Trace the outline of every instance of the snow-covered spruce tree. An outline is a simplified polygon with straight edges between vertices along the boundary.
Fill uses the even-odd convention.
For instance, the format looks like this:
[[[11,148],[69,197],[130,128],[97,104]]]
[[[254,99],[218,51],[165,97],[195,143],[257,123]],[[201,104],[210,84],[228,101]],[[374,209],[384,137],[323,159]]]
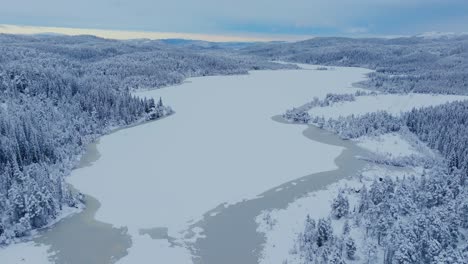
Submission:
[[[347,198],[343,195],[342,191],[340,191],[333,201],[331,206],[332,208],[332,214],[335,218],[340,219],[343,217],[347,216],[349,212],[349,202]]]
[[[316,242],[319,247],[323,246],[326,243],[332,239],[333,233],[333,232],[331,224],[331,219],[329,218],[325,219],[321,218],[318,222],[317,229],[317,233]]]
[[[319,102],[319,104],[318,105],[322,107],[333,105],[334,103],[341,102],[348,102],[355,101],[355,97],[354,94],[339,94],[327,93],[323,101]]]
[[[343,226],[342,235],[345,236],[349,235],[351,228],[350,224],[348,219],[345,219]]]
[[[316,242],[317,240],[317,230],[316,221],[313,219],[308,215],[306,218],[305,227],[303,233],[300,234],[298,238],[298,246],[299,252],[303,257],[305,259],[308,261],[313,261],[315,258],[317,252],[316,252],[318,247]]]
[[[349,237],[348,237],[345,242],[346,250],[346,254],[347,258],[353,260],[355,256],[356,252],[357,249],[356,244],[353,238]]]
[[[307,112],[300,108],[294,108],[290,110],[288,110],[283,114],[283,118],[292,122],[299,123],[307,124],[310,120],[310,116]]]
[[[150,109],[148,112],[148,116],[150,120],[158,119],[165,116],[172,114],[173,112],[172,108],[169,106],[164,106],[163,101],[162,103],[162,98],[159,98],[158,103],[154,106],[150,105]]]

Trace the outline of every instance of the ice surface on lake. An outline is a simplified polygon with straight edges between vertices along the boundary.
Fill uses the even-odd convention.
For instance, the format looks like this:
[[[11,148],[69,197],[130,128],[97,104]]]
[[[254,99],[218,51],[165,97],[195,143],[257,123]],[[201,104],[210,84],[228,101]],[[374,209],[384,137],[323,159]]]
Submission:
[[[356,68],[337,68],[333,71],[293,70],[253,72],[249,75],[192,78],[182,85],[136,94],[143,97],[162,97],[176,112],[173,116],[154,122],[120,131],[102,138],[98,146],[101,158],[91,166],[74,171],[68,179],[77,189],[98,199],[102,205],[95,216],[98,220],[118,226],[128,226],[130,231],[142,228],[167,227],[170,236],[178,237],[180,232],[188,227],[187,221],[199,218],[207,211],[225,202],[234,203],[246,198],[252,198],[266,190],[308,174],[335,169],[334,159],[341,152],[341,148],[312,141],[301,134],[305,127],[286,125],[273,121],[271,117],[282,113],[292,106],[304,104],[315,96],[323,97],[328,93],[348,93],[356,91],[350,84],[363,79],[368,70]],[[148,240],[131,231],[136,241],[130,251],[129,259],[140,259],[132,255],[152,254],[158,256],[157,251],[134,249]]]

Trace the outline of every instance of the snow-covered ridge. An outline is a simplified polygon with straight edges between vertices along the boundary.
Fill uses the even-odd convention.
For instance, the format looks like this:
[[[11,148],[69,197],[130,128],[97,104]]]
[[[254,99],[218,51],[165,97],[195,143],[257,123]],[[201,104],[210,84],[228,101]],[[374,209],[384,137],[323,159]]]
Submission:
[[[429,39],[448,38],[453,38],[457,37],[464,36],[468,35],[468,32],[457,32],[459,33],[453,32],[443,32],[435,31],[431,31],[429,32],[425,32],[415,36]]]

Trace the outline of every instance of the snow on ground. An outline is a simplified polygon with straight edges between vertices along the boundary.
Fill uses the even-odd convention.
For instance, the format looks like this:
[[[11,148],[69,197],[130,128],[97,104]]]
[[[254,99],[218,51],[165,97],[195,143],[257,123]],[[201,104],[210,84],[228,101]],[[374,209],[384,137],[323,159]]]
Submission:
[[[403,170],[395,170],[395,168],[390,169],[389,167],[374,165],[376,166],[370,166],[364,169],[360,174],[360,180],[365,183],[370,185],[375,178],[380,177],[388,177],[395,181],[398,178],[402,178],[403,176],[410,177],[417,177],[423,174],[425,168],[421,167],[414,167],[409,169]]]
[[[382,177],[387,176],[394,179],[398,177],[408,176],[412,175],[416,176],[421,175],[423,169],[419,168],[398,171],[382,166],[375,165],[365,168],[360,174],[363,176],[351,179],[344,179],[327,187],[326,189],[310,193],[307,197],[300,198],[289,204],[287,208],[279,210],[265,211],[256,218],[258,225],[257,231],[263,233],[266,239],[263,249],[261,253],[260,264],[279,264],[283,263],[294,264],[302,264],[303,262],[295,247],[295,243],[300,233],[304,231],[305,222],[307,215],[316,220],[320,218],[325,218],[330,215],[332,202],[340,190],[349,188],[357,190],[361,188],[363,183],[369,186],[376,177]],[[356,242],[358,246],[364,238],[365,231],[354,227],[351,231],[350,235]],[[344,220],[333,220],[332,225],[335,235],[339,235],[343,228]],[[357,203],[357,196],[349,195],[350,208],[354,208]],[[357,252],[357,256],[363,252]],[[356,258],[358,263],[360,258]]]
[[[101,138],[97,148],[102,157],[91,166],[75,170],[67,180],[77,189],[98,199],[102,205],[96,214],[97,220],[119,226],[127,226],[131,231],[144,228],[167,227],[170,236],[180,238],[191,220],[197,220],[206,212],[225,202],[232,203],[254,197],[258,194],[288,181],[313,173],[335,169],[334,158],[338,156],[342,149],[312,141],[302,135],[305,126],[286,125],[272,121],[271,117],[282,113],[293,105],[302,105],[315,96],[323,97],[328,93],[352,93],[358,89],[351,88],[351,83],[363,80],[369,70],[357,68],[344,68],[336,67],[334,71],[296,70],[270,71],[256,71],[248,75],[190,78],[183,85],[151,91],[141,92],[136,95],[156,98],[163,97],[164,102],[172,106],[176,113],[168,118],[123,130]],[[161,243],[131,232],[134,242],[127,257],[121,260],[151,259],[174,263],[173,259],[164,259],[187,252],[183,249],[168,248],[167,245],[157,244],[167,250],[149,250],[152,244]]]
[[[266,239],[259,264],[289,263],[287,264],[301,263],[297,255],[291,252],[294,247],[295,242],[299,233],[303,231],[306,217],[308,215],[317,220],[328,216],[331,210],[330,205],[337,194],[341,186],[360,186],[357,181],[344,180],[331,185],[326,189],[314,192],[303,198],[298,199],[290,204],[286,209],[276,210],[265,212],[258,216],[256,220],[259,225],[257,231],[265,234]],[[335,228],[337,231],[342,229]]]
[[[312,116],[316,116],[335,119],[341,116],[358,115],[379,111],[386,111],[391,114],[398,115],[402,112],[406,112],[411,110],[414,108],[419,108],[438,105],[454,101],[467,100],[468,96],[419,94],[409,93],[411,94],[382,94],[367,96],[357,96],[355,101],[349,102],[342,102],[336,103],[330,106],[312,108],[309,112]]]
[[[388,133],[383,135],[375,136],[364,136],[359,138],[355,140],[358,146],[377,154],[383,156],[392,158],[401,157],[405,157],[413,155],[420,155],[420,153],[399,133]]]
[[[48,251],[50,246],[40,245],[33,242],[23,242],[21,243],[12,244],[4,248],[0,248],[0,259],[2,264],[48,264],[54,263],[48,259],[52,255]]]

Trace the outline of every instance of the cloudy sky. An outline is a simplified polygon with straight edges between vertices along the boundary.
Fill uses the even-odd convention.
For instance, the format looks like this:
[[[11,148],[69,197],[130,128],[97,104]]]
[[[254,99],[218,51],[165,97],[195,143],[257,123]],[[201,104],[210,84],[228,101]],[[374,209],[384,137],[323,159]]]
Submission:
[[[343,35],[349,36],[388,35],[408,35],[431,31],[458,32],[468,31],[468,0],[297,0],[122,0],[0,0],[0,24],[31,26],[97,29],[107,30],[161,32],[173,32],[210,35],[284,38],[291,37]]]

